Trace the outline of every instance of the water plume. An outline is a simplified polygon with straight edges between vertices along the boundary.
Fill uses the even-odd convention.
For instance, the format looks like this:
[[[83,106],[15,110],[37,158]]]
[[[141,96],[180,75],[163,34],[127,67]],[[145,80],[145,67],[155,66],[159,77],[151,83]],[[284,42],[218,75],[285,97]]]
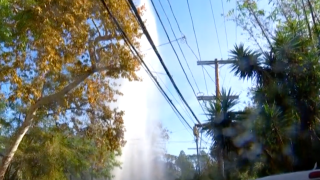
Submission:
[[[155,136],[159,136],[156,126],[158,118],[156,119],[159,109],[157,102],[157,98],[160,100],[161,96],[156,87],[142,67],[138,74],[144,80],[141,82],[123,82],[121,90],[123,92],[124,96],[119,99],[119,108],[125,111],[124,122],[126,130],[125,135],[127,142],[126,146],[122,150],[123,153],[120,159],[122,163],[122,169],[116,169],[114,175],[116,180],[142,180],[161,179],[162,174],[161,169],[155,161],[156,151],[156,147],[153,140]],[[158,44],[158,36],[155,18],[148,0],[141,0],[137,2],[140,5],[145,5],[146,11],[142,17],[142,18],[147,20],[146,26],[155,44]],[[151,70],[159,71],[160,67],[156,56],[153,51],[148,51],[144,57],[145,62],[146,62]],[[149,49],[150,45],[145,36],[143,36],[140,42],[141,44],[141,49]]]

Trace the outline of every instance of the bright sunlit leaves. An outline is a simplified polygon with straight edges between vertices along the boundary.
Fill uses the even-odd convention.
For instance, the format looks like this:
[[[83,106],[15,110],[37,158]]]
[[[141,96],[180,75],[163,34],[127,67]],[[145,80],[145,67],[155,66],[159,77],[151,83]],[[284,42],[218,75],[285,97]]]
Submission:
[[[53,117],[57,120],[73,118],[72,124],[76,131],[86,131],[88,136],[101,151],[101,154],[97,153],[95,158],[105,161],[107,151],[119,151],[124,142],[122,112],[116,109],[109,108],[109,104],[116,101],[116,95],[121,95],[118,89],[118,85],[113,82],[117,79],[122,78],[133,80],[139,79],[135,73],[139,68],[139,62],[131,53],[130,48],[122,44],[122,37],[100,1],[73,1],[65,0],[59,1],[51,0],[29,1],[1,0],[0,5],[0,80],[1,92],[4,96],[7,103],[18,105],[21,109],[22,117],[26,117],[26,114],[33,114],[33,117],[29,117],[22,121],[31,121],[37,124],[41,122],[43,117]],[[138,39],[142,36],[138,25],[125,0],[106,0],[107,4],[132,42],[139,48]],[[18,142],[12,138],[12,144],[7,144],[8,148]]]

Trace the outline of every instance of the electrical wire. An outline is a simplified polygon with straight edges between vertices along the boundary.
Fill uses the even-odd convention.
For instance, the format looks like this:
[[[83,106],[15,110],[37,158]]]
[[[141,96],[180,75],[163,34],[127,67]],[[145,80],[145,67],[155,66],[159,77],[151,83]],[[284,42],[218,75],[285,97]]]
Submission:
[[[181,34],[182,35],[183,35],[182,31],[180,27],[179,22],[178,22],[172,7],[170,1],[171,0],[167,0],[168,3],[172,14],[174,18],[179,30]],[[164,9],[163,10],[167,18],[172,31],[175,36],[175,34],[173,30],[172,26],[168,17]],[[198,59],[196,55],[192,49],[186,41],[186,43],[187,45],[196,58],[197,59]],[[204,113],[205,114],[206,114],[204,109],[199,100],[198,101],[198,102]],[[185,58],[184,54],[179,44],[179,47],[184,58]],[[205,70],[209,76],[210,79],[213,80],[209,73],[208,73],[206,69]],[[201,135],[200,141],[204,141],[207,145],[207,142],[203,140],[202,136]],[[159,0],[161,6],[162,6],[161,1],[162,0]],[[189,69],[191,73],[193,78],[194,78],[192,73],[190,69]],[[198,90],[200,93],[199,87]]]
[[[170,43],[173,50],[178,60],[179,64],[182,69],[185,76],[196,98],[197,98],[195,91],[184,69],[183,65],[182,65],[179,57],[172,43]],[[169,42],[170,42],[170,38],[167,32],[166,28],[165,28],[160,16],[157,9],[154,4],[154,2],[155,1],[151,0],[152,5],[161,24],[163,29],[164,29],[166,35]],[[172,32],[175,38],[176,38],[176,36],[170,21],[165,11],[161,2],[161,0],[159,0],[160,5],[168,21]],[[183,56],[188,66],[189,67],[185,56],[179,43],[178,44],[178,45]],[[200,106],[204,112],[204,110],[203,107],[201,105],[199,101]],[[190,67],[189,69],[192,74]]]
[[[137,9],[134,4],[132,0],[128,0],[130,6],[129,6],[138,20],[138,22],[139,22],[143,32],[151,45],[153,48],[160,62],[168,76],[175,89],[179,95],[180,97],[188,108],[189,110],[192,114],[196,121],[200,124],[201,124],[199,120],[189,105],[186,101],[181,92],[177,86],[164,62],[155,45],[150,35],[143,22],[143,21],[140,16]]]
[[[130,41],[130,40],[118,22],[115,18],[104,0],[101,0],[108,13],[116,25],[117,27],[121,32],[122,36],[123,36],[126,43],[131,47],[130,49],[134,55],[135,53],[137,57],[138,57],[143,66],[144,66],[147,73],[152,78],[153,82],[155,82],[156,85],[159,90],[165,98],[171,107],[173,108],[174,112],[178,112],[177,113],[183,120],[188,126],[192,131],[192,128],[188,122],[185,119],[176,107],[172,102],[161,86],[152,74],[150,70],[137,50]],[[182,123],[183,125],[185,124],[183,123]],[[180,118],[179,119],[180,121]]]
[[[179,30],[181,34],[182,36],[183,34],[181,30],[180,26],[174,13],[173,9],[171,5],[170,0],[167,0],[168,3],[172,14],[174,18]]]
[[[212,82],[215,83],[215,79],[214,81],[213,79],[209,73],[208,72],[206,68],[204,66],[204,69]]]
[[[176,38],[173,40],[172,40],[169,42],[164,43],[156,46],[156,47],[160,47],[168,44],[171,42],[177,42],[175,41],[179,42],[177,41],[184,39],[184,37],[179,37],[181,38]],[[152,48],[148,48],[150,49],[142,50],[142,52],[152,50]]]
[[[170,2],[170,0],[167,0],[168,3],[172,14],[174,18],[179,30],[181,34],[182,36],[183,34],[179,24],[174,12]],[[189,48],[195,56],[196,58],[197,56],[195,53],[192,49],[187,42],[186,40],[186,43]],[[190,71],[191,73],[196,85],[198,89],[198,92],[200,92],[199,88],[191,71],[191,69]],[[188,68],[190,69],[189,66],[188,64]],[[201,105],[202,109],[203,109],[203,108]],[[184,54],[183,55],[184,57]],[[206,83],[206,80],[205,81]],[[206,86],[207,88],[207,85]],[[207,92],[208,94],[208,91]]]
[[[166,85],[161,78],[159,78],[160,80],[164,85],[164,86],[174,99],[180,106],[182,109],[182,106],[184,111],[191,120],[193,119],[191,115],[190,114],[190,113],[186,107],[181,105],[177,99]],[[151,65],[150,67],[152,67]]]
[[[226,39],[227,49],[229,50],[228,42],[228,38],[227,34],[226,25],[225,15],[224,6],[223,0],[221,0],[222,10],[223,10],[224,24],[225,33]]]
[[[195,83],[198,90],[198,92],[200,92],[199,88],[194,77],[188,62],[182,49],[179,42],[177,43],[181,53],[182,54],[185,61],[190,72]],[[173,29],[172,25],[166,12],[161,2],[161,0],[158,0],[159,3],[163,11],[170,26],[170,28],[175,38],[176,38],[176,35]],[[183,35],[183,34],[181,30],[178,22],[176,21],[178,25],[180,33]],[[195,95],[195,92],[189,80],[188,81],[193,90],[193,91]],[[182,68],[183,68],[182,63],[181,65],[179,58],[178,61],[179,59],[179,63],[181,67]],[[153,7],[157,13],[155,5],[153,4],[153,6]],[[166,32],[164,25],[163,27],[163,23],[161,22],[163,28]],[[175,19],[176,19],[174,14],[172,10],[172,12],[172,13]],[[186,78],[187,76],[184,70],[183,70],[185,74]],[[171,4],[168,5],[170,5],[171,10],[172,9]],[[170,3],[170,1],[168,0],[169,4]],[[160,19],[160,16],[157,17]],[[170,39],[169,37],[168,39]],[[153,3],[153,0],[152,2]]]
[[[180,32],[183,37],[185,35],[183,34],[179,24],[176,17],[170,2],[170,0],[167,0],[168,3],[172,14],[174,18]],[[187,59],[186,61],[187,65],[189,70],[191,74],[195,84],[198,90],[199,93],[200,91],[200,90],[195,79],[193,74],[191,70],[187,61]],[[186,59],[185,56],[182,50],[181,51],[182,53],[185,59]]]
[[[142,25],[143,28],[144,24],[142,23],[141,22],[141,19],[139,15],[137,16],[136,16],[138,21],[141,23],[140,25]],[[132,7],[130,8],[135,8],[135,7],[131,0],[128,2],[131,4],[128,4]],[[181,31],[179,24],[176,19],[175,17],[175,19],[179,28],[181,34],[183,35],[183,33]],[[203,140],[201,137],[201,140],[205,142],[207,144],[208,142]],[[201,107],[201,103],[200,106],[204,112],[202,105]],[[135,13],[137,14],[137,12],[132,9],[134,12]],[[169,3],[171,9],[172,11],[171,3],[170,5]],[[200,125],[201,123],[197,120]],[[172,10],[173,15],[174,15],[173,11]],[[156,51],[155,51],[156,53],[158,52]],[[170,3],[169,0],[168,2]],[[190,47],[189,44],[188,46]],[[198,102],[200,103],[199,100]]]
[[[198,37],[197,39],[195,28],[193,19],[190,6],[189,1],[190,0],[187,0],[187,2],[189,13],[191,19],[193,30],[193,31],[195,38],[197,47],[199,59],[201,60],[201,58],[202,60],[201,55],[198,42]],[[204,72],[204,69],[202,65],[202,70],[205,82],[206,90],[208,95],[208,88]]]
[[[146,31],[147,31],[143,23],[141,23],[141,19],[139,15],[138,15],[136,11],[133,12],[137,14],[136,16],[138,19],[138,20],[141,24],[139,24],[143,27],[142,28],[144,27]],[[134,3],[133,5],[131,0],[129,1],[131,8],[134,8],[135,8]],[[166,32],[169,42],[171,42],[169,37],[168,38],[168,34]],[[154,9],[156,10],[155,6],[154,5],[153,1],[152,1]],[[160,18],[158,13],[158,17],[162,24],[162,22]],[[196,119],[199,124],[201,124],[199,120],[197,119]],[[204,112],[202,105],[201,107],[201,103],[200,106]],[[204,141],[201,137],[201,140],[205,142],[206,143],[208,142]],[[155,47],[155,51],[157,54],[158,50],[157,52]],[[190,108],[187,103],[186,105]],[[191,111],[193,115],[195,114]],[[146,36],[148,33],[148,31],[147,34],[145,33]],[[160,63],[161,61],[159,57]],[[171,43],[169,44],[173,45]],[[150,38],[152,41],[151,37]],[[200,103],[199,100],[198,102]],[[131,9],[133,10],[135,9]],[[182,100],[184,100],[183,98]]]
[[[197,60],[198,61],[200,61],[197,56],[189,45],[187,44],[188,47]],[[213,82],[215,82],[211,76],[208,72],[206,68],[204,66],[203,69],[204,69],[211,80]]]
[[[190,114],[190,113],[186,107],[186,106],[181,105],[177,99],[170,90],[168,86],[166,84],[162,79],[163,78],[159,77],[160,80],[164,86],[174,99],[184,111],[191,120],[193,119],[191,115]],[[165,73],[156,72],[152,65],[149,64],[149,65],[153,71],[150,72],[157,74],[166,75]],[[158,79],[157,76],[156,79]]]
[[[187,2],[189,13],[191,19],[193,30],[193,31],[195,38],[198,52],[199,58],[200,60],[201,58],[201,56],[198,42],[195,30],[194,22],[193,19],[190,7],[189,0],[187,0]]]
[[[212,1],[210,0],[209,0],[212,14],[213,19],[216,33],[218,43],[220,52],[221,60],[222,58],[222,53],[221,46],[219,38],[217,29],[216,22],[213,9]]]

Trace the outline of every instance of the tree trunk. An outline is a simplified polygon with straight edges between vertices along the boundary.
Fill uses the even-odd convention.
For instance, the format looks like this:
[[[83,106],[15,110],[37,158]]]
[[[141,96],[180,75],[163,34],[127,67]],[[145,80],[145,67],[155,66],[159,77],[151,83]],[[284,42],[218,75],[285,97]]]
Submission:
[[[21,142],[24,136],[27,132],[32,124],[33,120],[33,117],[39,107],[46,105],[57,100],[58,99],[63,97],[87,78],[96,71],[89,71],[77,77],[75,80],[60,91],[54,94],[46,96],[41,98],[33,105],[30,108],[21,127],[18,128],[18,133],[13,137],[15,138],[13,143],[6,153],[8,154],[2,159],[2,162],[0,168],[0,180],[3,180],[8,167],[10,164],[13,158],[15,153]]]
[[[312,169],[315,163],[313,151],[313,146],[311,133],[310,133],[312,129],[312,124],[314,120],[315,114],[314,110],[311,108],[316,106],[313,104],[309,104],[305,102],[298,102],[299,111],[300,119],[300,128],[297,137],[297,142],[296,142],[294,147],[296,156],[297,156],[298,160],[295,165],[294,170],[297,171],[308,170]]]
[[[9,166],[18,147],[24,136],[29,129],[31,125],[32,120],[32,116],[33,112],[27,115],[22,125],[19,129],[17,134],[15,138],[16,138],[14,142],[14,143],[9,150],[8,154],[2,159],[1,167],[0,168],[0,180],[3,180],[7,169]]]
[[[225,179],[224,165],[223,150],[220,148],[218,148],[217,153],[217,158],[218,168],[220,172],[223,179]]]

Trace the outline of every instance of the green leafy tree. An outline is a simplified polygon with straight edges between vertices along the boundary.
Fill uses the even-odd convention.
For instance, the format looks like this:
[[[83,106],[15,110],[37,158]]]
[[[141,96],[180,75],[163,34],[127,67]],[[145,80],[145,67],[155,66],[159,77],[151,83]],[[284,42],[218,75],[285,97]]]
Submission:
[[[164,167],[165,165],[164,171],[165,175],[165,179],[170,180],[175,180],[179,178],[181,174],[179,170],[179,168],[176,163],[177,158],[178,157],[170,154],[165,154],[163,158],[164,160]]]
[[[139,63],[136,57],[131,53],[130,48],[124,45],[120,32],[114,25],[105,8],[101,2],[86,1],[24,1],[6,0],[0,2],[0,20],[1,24],[0,33],[0,86],[8,85],[9,89],[5,94],[5,102],[9,104],[16,104],[20,107],[16,113],[21,115],[21,125],[11,130],[10,140],[6,147],[0,168],[0,179],[4,178],[6,172],[19,146],[27,132],[43,120],[43,116],[50,116],[55,120],[68,119],[78,134],[83,126],[87,127],[87,136],[95,139],[95,147],[103,149],[102,154],[120,150],[124,144],[122,111],[109,107],[116,100],[116,96],[121,94],[115,80],[121,78],[132,80],[140,80],[135,73],[139,68]],[[139,49],[138,39],[141,35],[138,24],[124,0],[107,0],[106,3],[115,16],[133,44]],[[106,158],[101,158],[101,165],[105,162]],[[70,119],[65,117],[74,117]]]
[[[196,170],[193,163],[192,162],[189,158],[185,153],[184,151],[181,151],[178,157],[177,158],[175,164],[176,162],[177,167],[179,167],[181,174],[179,178],[179,180],[190,180],[194,177]]]
[[[212,140],[213,144],[211,148],[211,153],[213,157],[217,160],[219,169],[222,177],[225,177],[224,160],[228,158],[231,152],[237,152],[238,147],[235,146],[233,142],[233,138],[236,134],[235,129],[237,125],[243,118],[244,112],[238,112],[234,111],[234,106],[236,106],[238,102],[236,99],[231,98],[232,95],[231,90],[227,91],[223,89],[220,96],[213,102],[210,102],[207,108],[207,112],[210,117],[207,122],[203,123],[201,127],[201,131],[205,133]]]
[[[318,106],[319,98],[319,80],[318,45],[318,24],[314,21],[305,20],[312,16],[319,16],[314,11],[320,1],[311,2],[307,1],[292,2],[288,7],[284,1],[273,2],[272,14],[272,18],[266,15],[265,11],[259,14],[258,2],[252,1],[244,1],[239,5],[241,11],[250,15],[268,45],[266,49],[250,50],[242,45],[236,46],[231,52],[235,61],[233,69],[236,75],[242,79],[255,79],[256,85],[254,92],[254,100],[257,105],[257,111],[259,111],[256,133],[260,142],[264,148],[263,153],[266,157],[267,161],[276,165],[270,165],[269,170],[263,175],[289,171],[293,171],[311,169],[319,157],[313,152],[319,147],[319,140],[316,130],[317,120],[319,116],[319,110]],[[263,18],[276,25],[277,29],[272,31],[266,27]],[[276,142],[278,147],[272,146]],[[271,135],[263,137],[267,133]],[[272,32],[268,34],[267,31]]]

